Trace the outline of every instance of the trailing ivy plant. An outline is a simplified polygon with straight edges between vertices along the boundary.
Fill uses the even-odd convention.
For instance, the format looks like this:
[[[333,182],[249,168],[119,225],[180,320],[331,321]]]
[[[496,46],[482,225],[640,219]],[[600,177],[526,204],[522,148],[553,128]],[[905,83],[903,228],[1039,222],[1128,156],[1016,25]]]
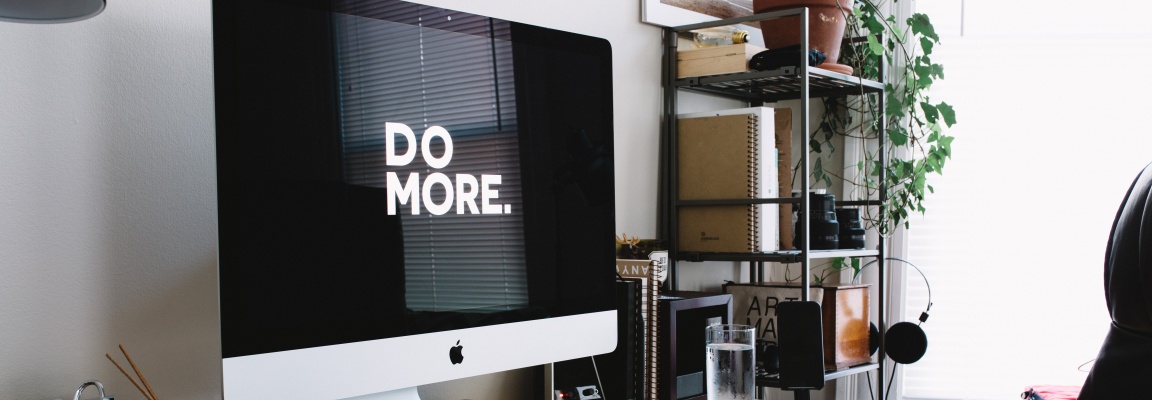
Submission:
[[[878,214],[865,212],[864,218],[884,235],[889,234],[900,225],[908,226],[908,217],[913,213],[925,213],[923,202],[926,195],[935,190],[927,181],[934,174],[941,174],[947,160],[951,158],[953,137],[945,134],[943,128],[956,124],[956,114],[951,105],[931,99],[928,93],[933,83],[945,78],[943,66],[932,61],[931,54],[940,41],[928,16],[918,12],[899,24],[895,17],[882,13],[880,9],[890,6],[886,0],[856,0],[853,10],[844,10],[849,16],[840,62],[853,66],[856,75],[867,79],[880,80],[881,71],[880,60],[884,61],[885,89],[882,110],[879,94],[828,98],[824,99],[826,111],[821,119],[818,132],[809,139],[812,151],[817,154],[812,179],[831,185],[833,178],[852,181],[867,191],[867,198],[875,199],[881,182],[886,183],[888,195]],[[846,176],[841,172],[829,170],[820,161],[821,155],[830,155],[836,151],[832,138],[839,136],[874,139],[878,136],[881,118],[885,121],[887,163],[884,175],[880,176],[880,153],[874,148],[864,150],[865,158],[856,165],[857,176]]]

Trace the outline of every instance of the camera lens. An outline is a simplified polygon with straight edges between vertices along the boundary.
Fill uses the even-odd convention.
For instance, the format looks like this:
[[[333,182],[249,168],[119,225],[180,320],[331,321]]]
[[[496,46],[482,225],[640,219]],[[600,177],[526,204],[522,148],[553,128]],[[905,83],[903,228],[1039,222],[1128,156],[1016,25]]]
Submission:
[[[838,208],[836,212],[839,224],[839,244],[841,249],[861,249],[865,248],[865,232],[860,217],[859,209],[853,208]]]
[[[830,194],[818,194],[814,193],[809,196],[809,207],[805,208],[801,206],[799,212],[799,218],[805,218],[805,212],[810,208],[812,217],[809,221],[810,225],[811,249],[818,250],[839,249],[839,236],[840,230],[835,210],[835,196]],[[799,233],[798,224],[795,231],[797,233],[794,238],[794,246],[798,248],[802,247],[803,239]]]

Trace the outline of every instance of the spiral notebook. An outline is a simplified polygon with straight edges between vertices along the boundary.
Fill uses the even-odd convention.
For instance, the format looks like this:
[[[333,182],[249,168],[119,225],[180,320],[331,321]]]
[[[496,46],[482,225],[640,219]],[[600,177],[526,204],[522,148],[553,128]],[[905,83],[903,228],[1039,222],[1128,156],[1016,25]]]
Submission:
[[[775,137],[773,109],[764,107],[681,115],[678,127],[678,195],[680,200],[743,199],[777,197]],[[683,206],[678,209],[679,228],[678,243],[681,251],[700,252],[757,252],[772,251],[778,249],[778,206],[773,204]]]

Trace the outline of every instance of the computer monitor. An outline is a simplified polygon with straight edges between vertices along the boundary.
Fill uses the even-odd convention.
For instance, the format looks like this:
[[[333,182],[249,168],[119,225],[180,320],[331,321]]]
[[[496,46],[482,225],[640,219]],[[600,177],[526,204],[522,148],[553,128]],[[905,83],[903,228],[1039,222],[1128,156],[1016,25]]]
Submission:
[[[229,400],[346,398],[400,390],[426,384],[610,352],[615,348],[613,127],[610,46],[602,39],[396,0],[218,0],[213,3],[219,209],[219,277],[224,397]]]

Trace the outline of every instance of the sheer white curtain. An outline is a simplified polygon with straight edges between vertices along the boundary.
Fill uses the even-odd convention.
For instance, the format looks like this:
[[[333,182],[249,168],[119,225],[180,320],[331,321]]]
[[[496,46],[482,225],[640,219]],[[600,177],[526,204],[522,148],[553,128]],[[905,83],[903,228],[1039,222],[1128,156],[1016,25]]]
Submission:
[[[933,98],[955,105],[959,124],[952,128],[954,157],[933,184],[937,192],[926,201],[927,215],[913,218],[906,257],[929,274],[933,298],[932,317],[923,326],[929,337],[928,353],[920,362],[904,367],[902,391],[904,399],[1014,399],[1029,384],[1081,385],[1086,374],[1077,368],[1094,358],[1110,322],[1103,296],[1103,255],[1112,219],[1133,177],[1152,157],[1152,129],[1149,125],[1151,81],[1142,78],[1152,60],[1152,24],[1128,20],[1149,15],[1152,4],[1131,0],[1110,3],[1107,10],[1098,6],[1078,7],[1058,2],[970,0],[920,0],[915,8],[931,15],[943,39],[933,58],[944,66],[946,79],[935,86]],[[906,320],[913,320],[924,309],[926,291],[917,274],[907,273]]]

